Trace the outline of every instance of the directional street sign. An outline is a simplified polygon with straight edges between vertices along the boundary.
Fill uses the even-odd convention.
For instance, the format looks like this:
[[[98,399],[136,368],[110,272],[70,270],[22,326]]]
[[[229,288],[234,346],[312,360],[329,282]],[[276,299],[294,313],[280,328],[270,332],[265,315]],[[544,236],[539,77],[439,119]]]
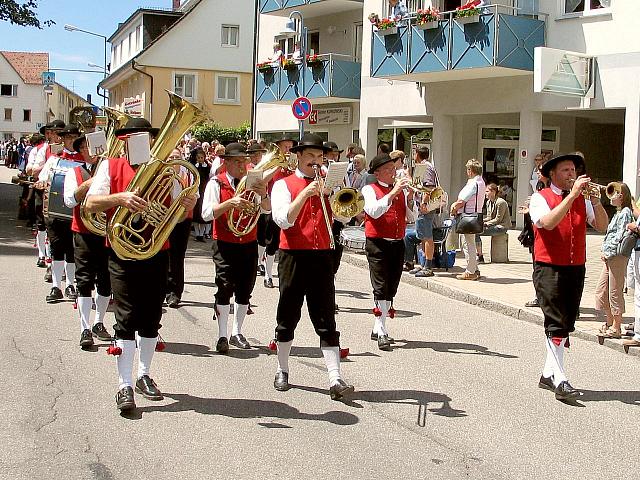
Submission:
[[[312,103],[308,98],[304,97],[299,97],[295,99],[292,105],[292,111],[295,118],[299,120],[304,120],[308,118],[312,111]]]

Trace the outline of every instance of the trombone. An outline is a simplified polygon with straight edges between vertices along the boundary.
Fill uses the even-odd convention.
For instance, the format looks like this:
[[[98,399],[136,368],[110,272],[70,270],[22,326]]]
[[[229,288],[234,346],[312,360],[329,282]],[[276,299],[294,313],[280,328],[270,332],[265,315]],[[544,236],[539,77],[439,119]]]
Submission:
[[[333,234],[332,227],[324,200],[324,191],[325,183],[324,179],[321,174],[321,170],[318,165],[314,164],[313,169],[315,173],[315,181],[319,182],[320,190],[320,201],[325,222],[328,231],[330,243],[330,249],[335,249],[335,240]]]

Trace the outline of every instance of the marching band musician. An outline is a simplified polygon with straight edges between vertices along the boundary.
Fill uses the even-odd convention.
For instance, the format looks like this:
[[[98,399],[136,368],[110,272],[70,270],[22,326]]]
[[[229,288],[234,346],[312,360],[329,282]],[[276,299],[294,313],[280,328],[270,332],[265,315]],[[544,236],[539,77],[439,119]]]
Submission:
[[[73,233],[74,257],[76,268],[76,282],[78,296],[76,300],[80,319],[81,331],[80,344],[81,348],[86,349],[94,345],[93,335],[102,341],[111,341],[111,336],[104,327],[104,320],[111,295],[111,286],[108,268],[108,251],[104,243],[104,238],[89,231],[84,224],[80,212],[80,206],[85,197],[92,182],[89,170],[95,168],[97,158],[89,155],[86,137],[80,136],[73,143],[73,149],[83,156],[85,163],[68,171],[65,177],[64,190],[64,201],[66,206],[73,209],[73,216],[71,227]],[[95,286],[96,292],[95,300],[96,312],[94,324],[90,327],[89,322],[92,306],[92,292]]]
[[[362,191],[365,201],[365,231],[366,243],[365,248],[370,270],[370,277],[373,290],[375,305],[374,312],[375,322],[371,335],[371,340],[377,340],[379,350],[391,351],[394,340],[390,337],[386,328],[386,317],[394,318],[393,299],[396,294],[402,273],[404,257],[404,238],[407,219],[413,220],[413,191],[406,194],[404,190],[410,183],[410,177],[404,176],[395,182],[396,168],[394,161],[388,154],[380,154],[372,159],[369,173],[375,175],[377,182],[363,187]]]
[[[75,270],[73,240],[70,220],[54,218],[45,220],[52,259],[52,276],[53,286],[46,298],[46,303],[55,303],[64,298],[61,289],[62,275],[64,270],[66,277],[66,285],[64,296],[72,300],[76,300],[77,296],[75,289]],[[53,155],[49,156],[39,174],[37,183],[34,188],[46,189],[48,184],[51,171],[57,167],[60,160],[72,161],[79,165],[84,162],[84,157],[73,150],[73,143],[80,135],[79,127],[70,123],[57,133],[65,146],[59,156]]]
[[[298,167],[295,173],[275,183],[272,192],[272,205],[273,219],[281,229],[280,240],[280,254],[278,268],[280,294],[276,316],[277,324],[276,331],[278,366],[274,381],[274,388],[279,391],[289,390],[289,357],[296,327],[300,319],[303,301],[306,297],[310,319],[320,339],[320,346],[328,370],[331,399],[338,400],[354,391],[354,387],[343,380],[340,371],[339,333],[336,329],[335,314],[335,289],[329,231],[331,220],[331,209],[319,182],[315,177],[323,162],[324,154],[331,149],[324,146],[321,138],[314,134],[306,134],[298,145],[290,150],[298,155]],[[321,200],[325,203],[327,217],[324,216]]]
[[[540,169],[544,176],[551,179],[551,185],[533,194],[530,201],[529,211],[534,227],[534,267],[533,280],[536,292],[544,317],[547,356],[539,383],[540,388],[553,390],[557,400],[571,400],[582,394],[568,383],[564,368],[564,348],[569,346],[569,333],[574,331],[585,279],[586,243],[586,223],[590,224],[600,233],[606,232],[608,217],[598,198],[582,199],[583,191],[591,179],[585,175],[576,176],[576,170],[585,168],[584,158],[578,154],[558,154],[545,162]]]
[[[167,283],[168,261],[168,243],[157,254],[145,260],[121,260],[112,249],[109,253],[109,269],[115,304],[115,344],[121,351],[117,359],[119,385],[116,397],[116,407],[122,411],[133,410],[135,406],[132,378],[137,336],[137,346],[139,355],[137,380],[135,384],[136,391],[151,400],[163,400],[163,395],[150,375],[150,369],[158,337]],[[127,189],[136,172],[125,157],[107,159],[101,163],[87,194],[86,208],[93,213],[105,211],[110,218],[118,205],[134,212],[142,212],[147,206],[147,201]],[[116,136],[122,137],[139,132],[147,132],[154,137],[160,129],[153,128],[146,119],[133,117],[123,127],[114,132]],[[197,198],[196,194],[182,197],[181,204],[187,210],[193,209]]]
[[[211,179],[206,187],[202,205],[202,218],[207,221],[213,220],[213,260],[215,265],[217,290],[215,294],[215,316],[218,322],[218,339],[216,345],[216,351],[223,354],[228,352],[229,344],[248,350],[251,346],[242,333],[242,326],[249,307],[249,301],[256,281],[258,255],[257,238],[257,226],[245,235],[237,236],[229,229],[227,222],[229,211],[233,209],[244,210],[254,207],[253,203],[241,196],[235,196],[236,187],[242,178],[246,176],[249,156],[243,144],[237,143],[228,144],[223,158],[224,171]],[[269,198],[266,193],[266,182],[258,181],[251,188],[260,198],[260,208],[266,211],[270,210]],[[232,335],[228,339],[228,320],[230,308],[230,301],[232,294],[235,298]]]

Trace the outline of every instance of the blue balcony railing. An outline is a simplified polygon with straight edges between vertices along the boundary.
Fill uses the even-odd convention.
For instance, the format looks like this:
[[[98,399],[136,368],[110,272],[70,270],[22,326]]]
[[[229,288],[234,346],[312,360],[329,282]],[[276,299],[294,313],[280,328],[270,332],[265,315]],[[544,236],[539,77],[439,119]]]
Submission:
[[[497,67],[516,70],[534,71],[534,48],[545,44],[545,22],[534,15],[513,15],[500,12],[498,5],[481,8],[481,12],[476,18],[457,19],[454,12],[447,12],[441,16],[440,20],[430,25],[418,25],[413,18],[391,31],[373,31],[372,39],[371,76],[385,78],[389,77],[417,81],[429,81],[429,76],[423,74],[434,74],[442,72]],[[447,79],[440,75],[433,78]]]
[[[319,55],[316,62],[305,64],[294,64],[286,68],[279,66],[259,69],[257,73],[257,101],[261,103],[287,103],[300,96],[305,96],[311,99],[319,99],[336,100],[345,99],[358,100],[360,96],[361,63],[351,61],[348,56],[336,54]]]
[[[266,14],[271,13],[290,8],[299,7],[303,7],[303,6],[324,1],[330,1],[328,0],[260,0],[260,14]]]

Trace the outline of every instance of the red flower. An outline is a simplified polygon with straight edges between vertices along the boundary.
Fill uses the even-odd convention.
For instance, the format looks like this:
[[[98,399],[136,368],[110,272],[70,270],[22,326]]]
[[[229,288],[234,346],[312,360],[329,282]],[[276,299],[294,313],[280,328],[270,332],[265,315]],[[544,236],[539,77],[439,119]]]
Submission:
[[[372,309],[374,316],[379,317],[382,315],[380,308],[376,307]]]
[[[275,339],[272,339],[269,343],[268,347],[270,351],[277,352],[277,343]]]
[[[122,354],[122,349],[114,344],[113,342],[107,349],[107,354],[109,355],[118,356]]]
[[[349,348],[340,348],[340,357],[341,359],[345,358],[349,355],[350,351]]]

